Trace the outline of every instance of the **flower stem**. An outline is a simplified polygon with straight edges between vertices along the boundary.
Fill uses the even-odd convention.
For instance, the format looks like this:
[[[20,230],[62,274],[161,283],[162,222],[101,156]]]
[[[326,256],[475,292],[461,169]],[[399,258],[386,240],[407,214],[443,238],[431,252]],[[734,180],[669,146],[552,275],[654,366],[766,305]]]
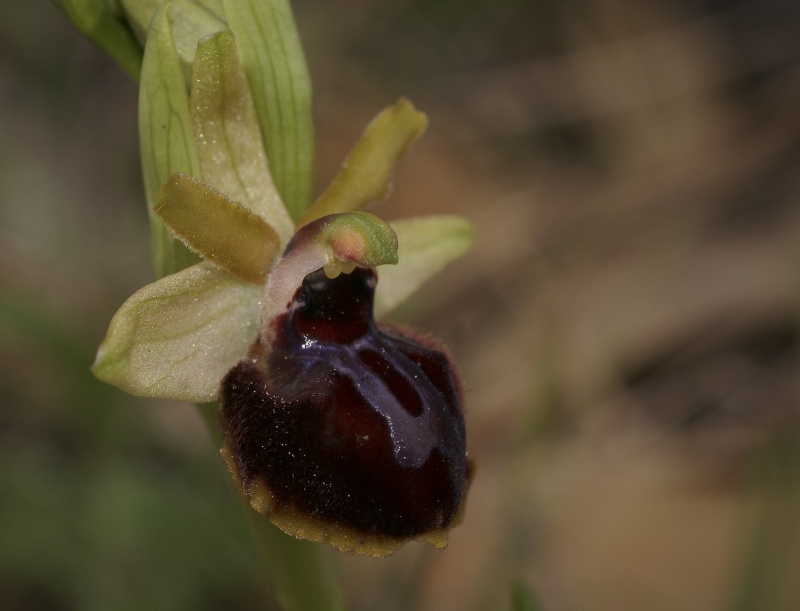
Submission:
[[[757,609],[786,610],[794,607],[791,602],[792,567],[796,566],[797,554],[793,544],[800,529],[800,439],[800,424],[796,420],[787,428],[785,437],[772,441],[756,455],[753,473],[754,478],[751,502],[745,504],[746,512],[747,539],[743,566],[738,567],[737,582],[733,601],[729,608],[735,611],[748,611]]]
[[[342,611],[346,608],[343,594],[336,580],[330,558],[330,551],[319,544],[295,539],[285,534],[266,520],[264,516],[247,507],[248,517],[259,544],[259,549],[265,564],[269,569],[278,602],[285,611]]]

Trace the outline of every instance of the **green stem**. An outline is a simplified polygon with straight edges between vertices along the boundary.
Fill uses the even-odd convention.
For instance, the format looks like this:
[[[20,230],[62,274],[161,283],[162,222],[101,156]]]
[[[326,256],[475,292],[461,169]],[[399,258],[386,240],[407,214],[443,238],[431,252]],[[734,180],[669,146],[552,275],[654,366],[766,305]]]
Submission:
[[[295,539],[287,535],[267,521],[262,515],[247,507],[249,521],[258,541],[262,559],[268,568],[279,604],[285,611],[343,611],[346,607],[343,594],[335,578],[330,556],[330,551],[319,544]]]
[[[179,172],[192,176],[199,174],[199,164],[189,111],[189,104],[180,61],[175,51],[167,4],[163,4],[155,13],[145,46],[140,83],[138,112],[141,160],[145,195],[151,227],[151,250],[154,268],[158,278],[174,273],[199,261],[198,257],[170,234],[167,228],[154,212],[159,190],[173,173]]]
[[[768,609],[776,611],[793,608],[791,598],[792,566],[796,565],[797,553],[794,543],[800,527],[800,437],[798,424],[794,423],[785,438],[773,442],[763,450],[755,469],[756,483],[756,506],[749,531],[750,539],[747,544],[746,555],[731,608],[735,611],[755,611],[759,609]]]

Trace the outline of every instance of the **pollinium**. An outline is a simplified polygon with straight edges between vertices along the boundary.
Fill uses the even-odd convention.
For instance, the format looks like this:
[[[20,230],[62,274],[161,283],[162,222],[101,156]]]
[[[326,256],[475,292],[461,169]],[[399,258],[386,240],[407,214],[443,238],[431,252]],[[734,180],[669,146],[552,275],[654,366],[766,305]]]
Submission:
[[[220,420],[224,438],[223,454],[237,484],[254,507],[287,533],[307,540],[324,541],[344,551],[377,556],[390,554],[411,538],[422,539],[442,548],[464,498],[470,471],[459,381],[449,358],[436,342],[395,327],[376,325],[373,318],[373,298],[377,279],[374,269],[359,267],[330,279],[321,269],[306,276],[285,312],[270,321],[271,329],[251,349],[247,359],[240,361],[222,381]]]

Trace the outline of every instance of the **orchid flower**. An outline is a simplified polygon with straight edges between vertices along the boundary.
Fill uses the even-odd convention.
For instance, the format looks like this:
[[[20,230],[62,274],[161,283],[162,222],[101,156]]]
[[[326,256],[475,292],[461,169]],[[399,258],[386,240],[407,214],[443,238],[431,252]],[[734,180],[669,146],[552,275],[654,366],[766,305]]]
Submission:
[[[455,216],[422,217],[387,223],[362,209],[386,199],[395,163],[426,128],[427,118],[403,98],[377,115],[351,150],[335,180],[309,205],[303,167],[313,135],[300,133],[291,150],[277,149],[275,134],[293,102],[266,107],[254,88],[267,85],[243,69],[233,32],[224,28],[200,39],[190,62],[183,42],[173,35],[169,5],[162,5],[150,20],[141,71],[140,128],[145,188],[150,203],[156,270],[164,276],[134,293],[114,315],[92,370],[98,378],[134,395],[205,403],[219,400],[224,446],[221,451],[237,486],[251,505],[284,531],[299,538],[329,543],[340,550],[376,556],[390,554],[410,539],[422,539],[442,548],[464,500],[470,474],[459,380],[452,361],[439,343],[408,330],[374,323],[472,245],[471,223]],[[239,37],[248,35],[238,2],[224,1],[226,16]],[[208,29],[226,25],[208,19]]]

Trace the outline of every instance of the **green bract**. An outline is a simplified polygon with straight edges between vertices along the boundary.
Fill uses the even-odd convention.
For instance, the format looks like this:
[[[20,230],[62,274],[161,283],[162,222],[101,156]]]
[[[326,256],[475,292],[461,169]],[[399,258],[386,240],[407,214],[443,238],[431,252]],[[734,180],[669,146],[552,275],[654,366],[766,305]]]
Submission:
[[[285,307],[306,274],[321,268],[332,278],[355,267],[385,265],[376,295],[377,315],[384,315],[408,297],[420,285],[466,251],[474,238],[469,222],[450,216],[409,219],[388,224],[362,209],[387,197],[394,165],[427,125],[427,119],[404,98],[377,115],[352,149],[338,174],[313,205],[310,201],[313,149],[308,79],[293,26],[281,29],[292,17],[284,0],[261,2],[245,0],[158,3],[151,0],[126,0],[122,2],[145,46],[140,79],[140,130],[145,191],[152,222],[156,272],[164,277],[134,293],[114,316],[92,369],[99,378],[135,395],[203,402],[215,400],[221,377],[243,356],[271,317]],[[196,53],[187,54],[185,40],[195,35]],[[192,18],[177,25],[178,15],[191,13]],[[233,28],[207,34],[227,22]]]
[[[175,49],[185,76],[189,77],[198,39],[227,28],[226,24],[220,17],[221,13],[216,12],[193,0],[172,0],[166,3],[162,0],[118,0],[138,39],[144,42],[148,36],[153,17],[162,5],[166,5],[172,26]]]
[[[139,96],[139,130],[141,159],[146,202],[150,216],[153,260],[157,275],[162,276],[175,272],[197,262],[198,258],[178,241],[172,238],[166,228],[153,212],[159,190],[171,174],[178,172],[196,176],[200,170],[189,112],[187,91],[184,83],[179,60],[175,52],[167,4],[154,15],[147,39],[141,74]]]
[[[224,11],[231,30],[237,37],[237,49],[251,88],[276,184],[291,217],[296,220],[311,202],[313,196],[314,162],[314,137],[310,78],[288,0],[223,0]]]

